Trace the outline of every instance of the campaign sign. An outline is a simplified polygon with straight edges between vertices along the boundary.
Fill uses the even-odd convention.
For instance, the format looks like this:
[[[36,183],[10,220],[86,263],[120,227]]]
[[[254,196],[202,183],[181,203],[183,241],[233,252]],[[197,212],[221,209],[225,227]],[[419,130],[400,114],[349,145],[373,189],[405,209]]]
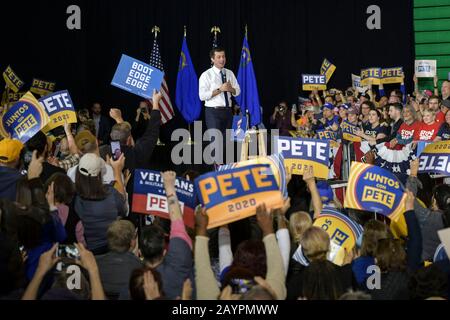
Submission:
[[[233,119],[233,123],[232,127],[233,133],[231,139],[231,141],[244,142],[246,134],[248,128],[247,117],[245,116],[234,116]]]
[[[170,219],[168,203],[162,179],[160,172],[155,171],[139,169],[135,171],[134,182],[132,211],[135,212],[147,215],[153,215],[161,217],[165,219]],[[192,228],[195,226],[195,219],[194,217],[195,207],[194,183],[180,178],[176,178],[175,183],[176,194],[179,202],[185,225]]]
[[[283,198],[274,175],[271,170],[269,165],[252,165],[245,167],[213,172],[201,176],[195,180],[195,186],[198,197],[201,203],[207,210],[209,218],[209,222],[208,229],[217,227],[250,217],[256,214],[256,207],[265,202],[267,209],[277,208],[281,208],[283,204]]]
[[[77,119],[75,109],[72,100],[68,91],[64,90],[52,94],[38,100],[45,109],[47,113],[50,118],[50,122],[48,124],[43,131],[49,131],[59,126],[63,126],[65,121],[68,123],[77,123]]]
[[[406,195],[400,182],[394,174],[377,166],[370,165],[357,162],[353,162],[351,167],[345,201],[345,207],[350,208],[374,212],[387,216],[392,220],[397,221],[399,217],[404,211],[404,202]]]
[[[423,141],[417,141],[416,152],[416,157],[420,157],[420,156],[427,145],[431,144],[433,142]]]
[[[369,88],[366,86],[362,86],[361,83],[361,77],[356,75],[352,74],[352,85],[354,89],[361,93],[362,93],[366,92]]]
[[[111,84],[121,89],[142,97],[146,99],[152,98],[153,90],[160,91],[164,75],[163,72],[147,64],[126,55],[122,55],[121,59]]]
[[[270,156],[264,156],[258,157],[254,159],[225,165],[219,167],[217,171],[222,171],[234,168],[239,168],[251,165],[258,164],[266,164],[270,165],[272,172],[276,179],[277,183],[284,198],[288,198],[288,194],[286,180],[286,170],[284,162],[284,157],[280,154],[275,154]]]
[[[49,121],[49,118],[45,110],[31,92],[27,92],[24,96],[7,111],[3,116],[0,123],[0,130],[3,136],[6,137],[10,135],[12,139],[20,140],[22,143],[26,143],[30,139],[38,132],[46,126]]]
[[[362,140],[362,138],[356,135],[358,128],[357,126],[350,123],[346,120],[341,123],[342,137],[345,140],[355,142],[361,142]]]
[[[419,173],[432,173],[450,176],[450,141],[445,141],[435,142],[427,145],[424,149],[420,155],[419,162]]]
[[[11,103],[19,101],[26,93],[27,92],[21,91],[17,92],[9,92],[7,98],[7,103]]]
[[[4,72],[3,77],[8,87],[15,92],[17,92],[23,87],[24,83],[16,74],[9,65]]]
[[[416,77],[426,77],[431,78],[435,76],[436,75],[437,65],[437,61],[435,60],[415,60],[415,71]]]
[[[386,68],[382,69],[381,74],[381,83],[383,84],[402,83],[404,80],[404,75],[403,68],[401,67],[395,67],[393,68]]]
[[[321,130],[316,132],[316,138],[320,140],[328,140],[337,141],[338,139],[338,133],[330,130]]]
[[[322,64],[320,72],[321,75],[325,75],[326,77],[326,82],[328,83],[336,69],[336,66],[331,63],[330,61],[325,58]]]
[[[329,174],[330,141],[322,140],[299,138],[279,137],[275,137],[274,145],[276,153],[282,153],[285,160],[285,165],[293,174],[302,175],[306,166],[313,166],[314,170],[314,175],[318,178],[327,179]]]
[[[382,82],[381,81],[382,72],[381,68],[369,68],[361,70],[360,82],[361,86],[367,86],[371,84],[378,85]]]
[[[359,238],[362,237],[363,231],[362,226],[335,209],[331,209],[325,208],[320,215],[314,222],[314,226],[322,228],[323,230],[327,232],[330,238],[330,250],[327,259],[337,265],[343,265],[345,254],[345,248],[349,253],[354,248]]]
[[[303,90],[305,91],[322,90],[326,90],[327,86],[326,87],[327,82],[326,77],[325,75],[315,75],[303,74],[302,77]]]
[[[35,78],[32,80],[32,84],[30,90],[31,92],[41,96],[45,96],[50,94],[55,91],[56,83],[54,82],[46,81]]]

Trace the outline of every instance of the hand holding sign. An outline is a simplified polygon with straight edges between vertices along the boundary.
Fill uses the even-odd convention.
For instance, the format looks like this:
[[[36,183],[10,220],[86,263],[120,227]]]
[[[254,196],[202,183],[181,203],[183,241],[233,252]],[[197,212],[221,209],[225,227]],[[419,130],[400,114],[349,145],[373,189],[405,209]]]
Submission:
[[[263,233],[263,238],[270,234],[274,233],[273,228],[273,220],[271,214],[267,209],[265,204],[263,203],[257,207],[256,210],[256,216],[258,224],[261,229]]]

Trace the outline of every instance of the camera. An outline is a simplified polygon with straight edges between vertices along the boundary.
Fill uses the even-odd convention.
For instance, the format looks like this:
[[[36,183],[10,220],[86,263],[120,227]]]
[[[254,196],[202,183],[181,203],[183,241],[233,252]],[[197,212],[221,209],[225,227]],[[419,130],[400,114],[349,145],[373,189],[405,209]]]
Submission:
[[[56,257],[65,258],[75,259],[79,259],[80,257],[78,249],[74,246],[72,245],[59,245],[56,251]]]
[[[141,112],[144,114],[148,114],[148,108],[146,107],[142,108],[141,107]]]
[[[281,105],[279,105],[279,110],[280,112],[284,112],[285,110],[285,106]]]
[[[346,92],[346,96],[348,97],[353,96],[353,92],[351,90],[347,90]]]

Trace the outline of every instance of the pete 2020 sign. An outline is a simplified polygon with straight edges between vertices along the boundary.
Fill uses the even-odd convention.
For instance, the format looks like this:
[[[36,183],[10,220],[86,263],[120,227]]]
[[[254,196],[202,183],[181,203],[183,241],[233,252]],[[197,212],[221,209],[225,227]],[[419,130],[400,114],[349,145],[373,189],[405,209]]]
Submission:
[[[148,99],[152,98],[153,90],[160,91],[164,75],[164,73],[157,69],[147,64],[126,55],[122,55],[121,59],[111,84],[121,89],[142,97]]]
[[[246,167],[230,169],[223,171],[212,172],[201,176],[195,180],[196,192],[201,203],[207,210],[209,218],[209,229],[217,227],[237,221],[255,215],[257,206],[263,203],[266,204],[267,209],[276,208],[281,208],[283,204],[283,198],[276,180],[271,170],[269,165],[252,165]]]
[[[318,178],[328,179],[329,169],[330,142],[325,140],[320,140],[284,137],[279,136],[275,138],[275,153],[282,153],[285,160],[286,167],[289,168],[292,174],[302,175],[306,166],[313,166],[314,172],[314,176]]]
[[[31,92],[41,96],[45,96],[50,94],[54,92],[55,91],[56,83],[54,82],[46,81],[35,78],[32,80],[32,84],[30,90]]]
[[[424,148],[420,155],[419,162],[419,173],[434,173],[443,175],[450,176],[450,141],[441,141],[429,144]]]
[[[356,125],[352,124],[346,120],[341,123],[342,137],[345,140],[355,142],[361,142],[362,140],[362,138],[356,135],[358,128]]]
[[[132,212],[158,216],[166,219],[170,219],[167,199],[162,179],[160,172],[148,170],[135,170]],[[195,203],[194,184],[191,182],[177,177],[175,184],[176,193],[183,216],[184,223],[189,227],[193,228],[195,225],[194,213],[195,209]]]
[[[224,165],[219,167],[217,171],[222,171],[235,168],[239,168],[251,165],[260,164],[269,164],[279,186],[281,192],[284,198],[288,198],[288,194],[286,180],[286,170],[284,161],[284,157],[280,154],[276,154],[269,156],[262,156],[255,159]]]
[[[327,86],[327,82],[326,77],[325,75],[315,75],[303,74],[302,77],[303,90],[305,91],[322,90],[326,90]]]
[[[17,92],[23,87],[24,83],[17,75],[9,65],[4,72],[3,77],[6,83],[7,87],[11,89],[12,91]]]
[[[436,74],[437,65],[437,61],[435,60],[415,60],[415,73],[416,77],[434,77]]]
[[[405,208],[404,203],[406,195],[400,182],[393,173],[379,167],[361,163],[353,162],[351,166],[345,200],[345,207],[379,213],[388,217],[392,220],[397,221],[401,214],[403,214]]]
[[[11,138],[19,140],[24,144],[49,123],[49,118],[45,109],[33,95],[31,92],[27,92],[24,96],[7,111],[3,116],[1,120],[0,132],[5,137],[11,136]]]
[[[76,114],[72,100],[68,91],[64,90],[52,94],[38,100],[45,109],[47,113],[50,118],[50,122],[48,124],[44,129],[44,131],[49,131],[59,126],[63,126],[65,121],[68,123],[77,123],[77,119]]]
[[[349,252],[354,248],[358,239],[363,235],[363,228],[358,224],[343,214],[336,210],[325,208],[320,215],[315,221],[313,225],[321,228],[327,232],[330,238],[330,250],[327,259],[337,265],[343,265],[345,254],[345,249]]]

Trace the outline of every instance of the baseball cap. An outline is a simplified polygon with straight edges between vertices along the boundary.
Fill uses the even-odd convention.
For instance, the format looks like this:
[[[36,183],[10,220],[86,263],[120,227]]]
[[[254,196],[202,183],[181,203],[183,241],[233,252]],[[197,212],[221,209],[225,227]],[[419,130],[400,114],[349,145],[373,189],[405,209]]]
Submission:
[[[7,138],[0,141],[0,162],[3,163],[9,163],[15,161],[19,159],[20,153],[23,147],[23,144],[18,140],[11,139]]]
[[[333,200],[334,198],[333,190],[332,189],[329,184],[325,181],[321,181],[317,182],[317,188],[319,192],[319,194],[321,198],[324,203],[327,203]]]
[[[364,97],[368,100],[370,100],[371,99],[369,94],[367,93],[363,93],[361,94],[360,94],[359,98]]]
[[[325,103],[322,108],[322,110],[326,108],[333,111],[335,107],[333,104],[329,103]]]
[[[444,106],[449,109],[450,109],[450,100],[448,99],[446,99],[442,101],[442,106]]]
[[[86,154],[81,158],[78,166],[78,170],[82,175],[90,177],[96,177],[101,173],[104,166],[104,162],[100,157],[95,154],[91,153],[87,153],[89,154]]]
[[[85,145],[89,143],[95,144],[96,142],[96,138],[91,132],[87,130],[84,130],[80,132],[75,136],[75,142],[78,148],[78,149],[83,150]]]
[[[345,103],[340,106],[340,107],[345,109],[346,110],[347,110],[352,107],[349,105],[351,104]]]

